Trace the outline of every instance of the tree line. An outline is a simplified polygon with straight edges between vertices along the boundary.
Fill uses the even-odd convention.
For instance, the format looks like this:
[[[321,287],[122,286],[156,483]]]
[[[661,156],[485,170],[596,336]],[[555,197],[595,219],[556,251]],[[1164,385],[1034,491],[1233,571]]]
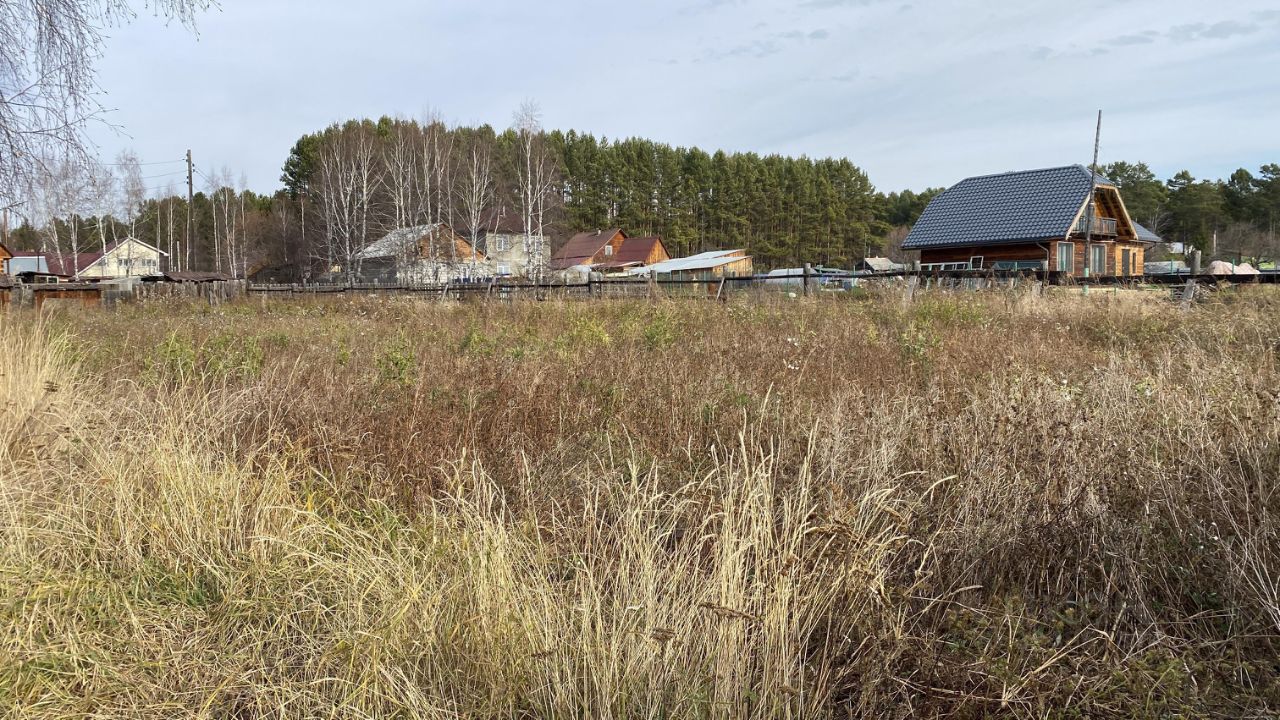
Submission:
[[[1257,262],[1273,261],[1280,257],[1280,242],[1277,238],[1277,226],[1280,222],[1280,164],[1263,164],[1256,175],[1242,167],[1223,180],[1198,179],[1185,169],[1162,182],[1144,162],[1115,162],[1100,166],[1099,172],[1116,183],[1133,219],[1151,229],[1168,242],[1176,242],[1202,250],[1207,254]]]
[[[620,227],[634,235],[661,235],[673,256],[720,248],[746,248],[762,268],[810,262],[847,267],[869,253],[907,259],[896,247],[939,189],[884,193],[876,191],[866,174],[847,160],[703,151],[635,138],[612,140],[578,132],[542,131],[535,106],[518,111],[510,128],[447,126],[437,118],[358,120],[338,123],[298,139],[282,167],[282,188],[269,195],[254,193],[225,170],[210,174],[198,169],[199,190],[188,203],[182,176],[160,188],[149,188],[142,162],[127,152],[103,167],[69,163],[45,174],[33,201],[33,219],[9,237],[13,247],[63,253],[92,252],[130,234],[168,253],[168,269],[217,271],[240,277],[268,267],[280,279],[352,278],[360,269],[359,251],[393,229],[441,222],[475,238],[502,218],[503,231],[559,243],[575,231]],[[1197,180],[1185,171],[1160,181],[1145,163],[1114,162],[1098,169],[1118,184],[1133,218],[1169,240],[1224,256],[1261,262],[1277,258],[1276,222],[1280,217],[1280,165],[1264,164],[1256,175],[1241,168],[1225,180]],[[456,247],[446,242],[436,252],[448,256]]]

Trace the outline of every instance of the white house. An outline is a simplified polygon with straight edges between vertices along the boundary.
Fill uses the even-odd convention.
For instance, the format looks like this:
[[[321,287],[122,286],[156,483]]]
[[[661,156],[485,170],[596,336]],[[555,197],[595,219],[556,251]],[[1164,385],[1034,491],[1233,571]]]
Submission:
[[[76,277],[83,279],[103,279],[133,277],[149,277],[162,275],[161,259],[169,254],[133,237],[128,237],[107,247],[105,252],[83,254],[82,259],[89,261],[80,263]]]

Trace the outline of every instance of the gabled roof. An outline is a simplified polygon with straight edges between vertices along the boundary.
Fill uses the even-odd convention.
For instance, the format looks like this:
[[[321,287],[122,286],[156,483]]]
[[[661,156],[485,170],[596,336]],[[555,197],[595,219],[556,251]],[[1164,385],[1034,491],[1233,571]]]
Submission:
[[[445,224],[428,224],[394,230],[357,253],[356,257],[361,260],[390,259],[396,258],[449,260],[453,259],[471,261],[473,253],[476,260],[485,260],[483,253],[473,249],[472,245]],[[433,235],[437,236],[435,251],[437,258],[430,258],[431,248],[431,239]],[[451,239],[454,244],[453,252],[450,253],[448,244]]]
[[[891,272],[903,269],[903,266],[888,258],[882,257],[865,257],[862,262],[867,268],[876,272]]]
[[[94,253],[62,254],[44,254],[49,273],[57,276],[72,277],[88,268],[102,259],[103,252],[92,252]]]
[[[662,248],[662,256],[670,258],[660,237],[654,236],[653,237],[627,238],[622,244],[619,249],[612,257],[611,262],[618,264],[625,264],[637,262],[642,263],[647,262],[650,256],[656,248]]]
[[[522,219],[518,212],[509,212],[505,206],[498,206],[487,210],[483,215],[480,230],[481,234],[518,235],[524,235],[524,230]]]
[[[1089,197],[1092,178],[1089,170],[1079,164],[1062,167],[1014,172],[968,178],[934,198],[910,232],[902,247],[908,249],[998,244],[1037,241],[1065,237]],[[1098,186],[1111,187],[1111,182],[1099,176]]]
[[[578,265],[589,264],[591,259],[607,244],[620,234],[625,240],[627,236],[621,229],[614,228],[587,233],[580,233],[574,236],[552,256],[550,267],[557,270],[564,269]]]

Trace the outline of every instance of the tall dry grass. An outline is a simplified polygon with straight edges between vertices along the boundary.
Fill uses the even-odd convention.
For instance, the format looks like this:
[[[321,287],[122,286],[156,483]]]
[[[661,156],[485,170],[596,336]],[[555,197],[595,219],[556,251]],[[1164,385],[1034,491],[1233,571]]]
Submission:
[[[1274,294],[1235,294],[1185,312],[1157,298],[926,294],[908,305],[893,297],[840,302],[640,303],[443,306],[390,300],[204,307],[160,304],[108,313],[0,319],[3,448],[0,702],[11,717],[981,717],[1266,717],[1280,707],[1276,473],[1280,466]]]

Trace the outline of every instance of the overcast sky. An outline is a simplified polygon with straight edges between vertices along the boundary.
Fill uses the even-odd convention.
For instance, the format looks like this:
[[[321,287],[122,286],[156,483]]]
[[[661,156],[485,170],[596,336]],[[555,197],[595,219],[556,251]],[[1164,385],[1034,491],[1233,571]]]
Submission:
[[[112,33],[99,69],[111,121],[126,135],[95,131],[103,156],[131,146],[147,162],[178,160],[189,146],[205,173],[226,168],[260,192],[274,191],[286,153],[299,136],[344,118],[437,112],[452,123],[506,125],[523,98],[540,103],[546,126],[613,137],[640,136],[681,146],[850,158],[883,190],[949,185],[968,175],[1089,161],[1096,110],[1104,109],[1102,160],[1145,160],[1163,177],[1185,168],[1200,178],[1280,160],[1280,10],[1275,0],[1113,0],[1094,2],[958,0],[653,0],[644,3],[582,0],[437,2],[405,0],[221,0],[222,8],[201,17],[197,34],[144,17]],[[148,184],[157,188],[183,179],[162,174],[178,167],[148,166]]]

